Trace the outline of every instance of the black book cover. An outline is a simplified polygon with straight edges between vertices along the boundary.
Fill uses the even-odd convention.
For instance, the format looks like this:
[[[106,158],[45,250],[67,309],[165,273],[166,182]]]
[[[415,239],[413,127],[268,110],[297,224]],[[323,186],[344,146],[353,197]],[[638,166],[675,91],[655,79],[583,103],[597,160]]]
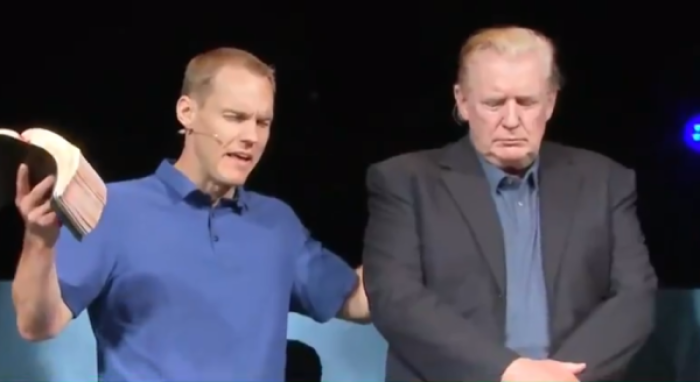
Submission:
[[[46,151],[39,147],[5,135],[0,135],[0,208],[5,207],[15,202],[16,190],[16,183],[18,168],[23,163],[27,165],[29,169],[29,175],[30,187],[34,187],[48,176],[57,174],[57,165],[55,159]]]

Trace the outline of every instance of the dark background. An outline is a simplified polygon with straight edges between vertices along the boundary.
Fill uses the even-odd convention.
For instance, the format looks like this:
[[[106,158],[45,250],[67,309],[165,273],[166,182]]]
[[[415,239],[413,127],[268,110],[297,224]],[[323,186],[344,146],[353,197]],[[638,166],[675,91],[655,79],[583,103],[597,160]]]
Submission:
[[[365,218],[364,172],[369,164],[406,151],[440,146],[463,135],[465,128],[453,123],[451,92],[460,45],[469,34],[482,27],[513,23],[541,29],[559,44],[560,62],[567,81],[548,134],[551,139],[603,153],[638,171],[640,213],[654,263],[664,286],[682,287],[700,286],[698,222],[700,181],[700,157],[684,148],[679,134],[684,120],[700,109],[700,40],[691,3],[618,4],[603,7],[551,2],[510,2],[492,5],[472,2],[400,3],[273,3],[200,6],[190,3],[151,7],[122,4],[119,8],[60,5],[23,5],[4,9],[0,33],[0,124],[19,129],[35,125],[52,127],[76,142],[107,181],[121,180],[150,174],[163,157],[177,157],[181,145],[174,109],[186,61],[196,54],[222,45],[248,49],[276,67],[279,87],[272,141],[264,159],[250,183],[251,188],[280,197],[292,205],[315,235],[354,264],[359,263]],[[11,208],[0,212],[0,276],[11,279],[23,229]]]

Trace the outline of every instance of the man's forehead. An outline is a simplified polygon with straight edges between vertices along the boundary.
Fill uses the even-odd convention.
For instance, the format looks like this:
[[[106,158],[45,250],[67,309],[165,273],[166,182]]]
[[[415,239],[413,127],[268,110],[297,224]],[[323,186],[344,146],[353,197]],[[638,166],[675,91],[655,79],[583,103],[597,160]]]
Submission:
[[[549,89],[549,83],[546,76],[520,76],[508,77],[490,76],[486,77],[476,78],[469,84],[469,88],[474,91],[486,94],[501,94],[520,95],[524,96],[529,95],[535,95]]]
[[[537,51],[525,52],[517,55],[509,56],[490,51],[484,51],[475,54],[468,62],[468,72],[482,76],[496,76],[521,75],[526,74],[530,76],[548,75],[550,67],[549,62],[544,55]]]
[[[467,79],[471,90],[483,92],[510,92],[515,91],[535,93],[540,89],[548,86],[549,74],[546,61],[536,54],[530,55],[522,55],[514,57],[508,57],[496,54],[488,54],[480,52],[481,57],[475,57],[469,64]]]
[[[198,102],[201,107],[213,109],[221,112],[228,111],[260,115],[272,115],[274,110],[274,99],[268,99],[268,100],[251,97],[238,96],[233,94],[224,94],[217,92],[211,92]]]
[[[213,82],[233,80],[235,79],[260,78],[264,77],[255,73],[241,65],[228,64],[221,67],[216,71],[213,77]]]
[[[230,97],[249,98],[274,99],[274,94],[271,85],[263,78],[254,78],[242,79],[220,79],[212,84],[212,93],[222,96]]]
[[[248,102],[238,102],[234,101],[228,101],[220,102],[216,105],[219,112],[226,113],[234,113],[262,119],[272,119],[274,112],[272,106],[268,107],[268,106],[255,105]]]
[[[264,78],[256,77],[251,75],[251,77],[245,78],[233,78],[219,77],[212,85],[212,90],[209,96],[212,105],[220,109],[234,110],[242,113],[260,115],[271,115],[274,105],[274,95],[271,87]]]

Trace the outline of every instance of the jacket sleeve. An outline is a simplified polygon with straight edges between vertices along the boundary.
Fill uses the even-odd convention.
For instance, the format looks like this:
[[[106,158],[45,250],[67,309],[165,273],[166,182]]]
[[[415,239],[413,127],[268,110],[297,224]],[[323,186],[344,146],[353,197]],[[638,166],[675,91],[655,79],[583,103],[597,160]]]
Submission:
[[[657,282],[654,270],[650,263],[647,250],[636,212],[636,193],[634,173],[621,167],[615,167],[610,172],[609,186],[611,209],[611,226],[614,244],[612,256],[611,279],[609,297],[601,303],[591,315],[579,325],[554,353],[553,358],[561,361],[584,362],[588,365],[580,377],[580,381],[603,381],[620,376],[626,369],[633,357],[645,343],[653,328],[656,287]]]
[[[424,285],[421,261],[420,242],[416,226],[416,215],[412,203],[409,181],[400,174],[380,168],[381,164],[371,167],[367,176],[369,219],[365,235],[364,257],[365,285],[369,300],[372,319],[376,327],[388,342],[391,351],[404,360],[425,381],[463,381],[467,380],[500,381],[505,369],[519,356],[502,345],[485,336],[468,320],[448,305]]]

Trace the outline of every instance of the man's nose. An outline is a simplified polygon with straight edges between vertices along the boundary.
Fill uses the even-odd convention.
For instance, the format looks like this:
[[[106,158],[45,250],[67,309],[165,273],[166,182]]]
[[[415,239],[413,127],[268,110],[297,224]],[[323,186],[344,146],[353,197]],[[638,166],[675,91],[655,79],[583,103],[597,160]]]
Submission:
[[[259,131],[257,123],[254,119],[250,119],[245,122],[241,132],[240,139],[244,142],[249,144],[253,144],[258,142],[259,138]]]
[[[505,108],[503,119],[503,126],[509,129],[517,128],[520,124],[519,112],[517,106],[513,103],[508,103]]]

